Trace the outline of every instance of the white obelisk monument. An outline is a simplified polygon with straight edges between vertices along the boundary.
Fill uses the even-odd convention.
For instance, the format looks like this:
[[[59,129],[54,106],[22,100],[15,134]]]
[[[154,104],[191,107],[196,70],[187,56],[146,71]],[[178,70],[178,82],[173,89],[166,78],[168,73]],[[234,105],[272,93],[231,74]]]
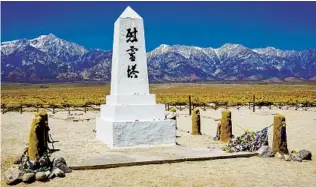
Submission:
[[[149,93],[149,88],[147,64],[143,19],[131,8],[127,7],[114,24],[114,36],[112,62],[111,83],[111,92],[106,98],[106,104],[101,106],[101,112],[100,116],[96,121],[96,137],[104,142],[109,148],[126,147],[148,146],[159,145],[175,145],[176,134],[175,121],[165,119],[165,106],[162,104],[156,104],[156,96]]]

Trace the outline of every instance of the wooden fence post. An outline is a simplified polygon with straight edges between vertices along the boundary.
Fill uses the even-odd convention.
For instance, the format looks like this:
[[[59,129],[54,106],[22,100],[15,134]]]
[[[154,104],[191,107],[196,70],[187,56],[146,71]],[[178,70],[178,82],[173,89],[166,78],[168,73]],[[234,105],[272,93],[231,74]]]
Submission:
[[[253,95],[253,112],[255,112],[255,95]]]
[[[304,110],[307,111],[307,108],[308,102],[305,102],[305,105]]]
[[[38,103],[36,104],[36,108],[37,114],[39,112]]]
[[[231,140],[232,136],[232,128],[231,111],[229,110],[223,110],[221,114],[222,114],[222,117],[220,123],[220,141],[225,142],[229,142]]]
[[[274,153],[278,152],[287,154],[289,153],[287,147],[286,127],[285,119],[286,118],[282,115],[277,113],[274,117],[274,121],[273,126],[274,124],[273,131],[273,143],[272,148]]]
[[[169,107],[169,103],[167,103],[167,110],[168,112],[170,108]]]
[[[22,114],[23,108],[22,102],[20,105],[20,114]]]
[[[68,105],[68,115],[70,115],[70,105]]]
[[[84,108],[84,109],[85,114],[87,110],[86,105],[85,103]]]
[[[51,106],[53,107],[53,114],[55,114],[55,105]]]
[[[2,104],[2,114],[6,113],[5,112],[6,104]]]
[[[192,135],[201,135],[200,126],[201,125],[200,120],[200,112],[198,108],[197,108],[193,110],[192,121]]]
[[[189,114],[191,117],[192,109],[191,96],[190,94],[189,96]]]

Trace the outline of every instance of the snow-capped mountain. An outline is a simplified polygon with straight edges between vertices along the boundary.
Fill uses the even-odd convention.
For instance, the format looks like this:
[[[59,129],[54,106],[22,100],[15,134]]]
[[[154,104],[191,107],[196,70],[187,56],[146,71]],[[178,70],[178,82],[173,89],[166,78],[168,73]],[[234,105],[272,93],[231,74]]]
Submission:
[[[62,61],[67,63],[71,63],[73,61],[77,58],[85,54],[85,53],[89,51],[83,47],[79,45],[59,38],[52,34],[47,34],[49,35],[42,35],[37,38],[36,38],[29,40],[25,39],[17,40],[6,42],[1,43],[2,50],[5,55],[9,55],[11,54],[19,48],[27,46],[29,46],[33,47],[38,50],[46,53],[49,55],[56,57]]]
[[[303,51],[284,51],[270,47],[259,49],[251,49],[239,44],[226,44],[218,48],[203,48],[192,46],[170,46],[163,44],[148,54],[148,63],[152,66],[155,73],[153,78],[162,78],[161,75],[168,75],[168,79],[173,80],[178,78],[183,72],[187,74],[186,80],[189,81],[193,79],[206,80],[247,80],[252,81],[276,78],[283,80],[289,78],[296,81],[305,80],[314,80],[316,75],[316,65],[316,49],[312,49]],[[180,69],[187,69],[185,72]]]
[[[171,46],[163,44],[147,54],[148,60],[149,77],[151,81],[179,81],[183,82],[188,81],[235,80],[262,81],[289,81],[316,80],[316,49],[312,49],[301,51],[293,51],[281,50],[270,47],[265,48],[251,49],[239,44],[232,44],[228,43],[218,48],[204,48],[193,46],[177,45]],[[99,80],[110,81],[112,51],[105,51],[97,49],[88,50],[79,45],[59,38],[52,34],[47,34],[31,40],[24,39],[5,42],[1,43],[1,63],[2,67],[1,74],[2,80],[20,81],[55,80]]]

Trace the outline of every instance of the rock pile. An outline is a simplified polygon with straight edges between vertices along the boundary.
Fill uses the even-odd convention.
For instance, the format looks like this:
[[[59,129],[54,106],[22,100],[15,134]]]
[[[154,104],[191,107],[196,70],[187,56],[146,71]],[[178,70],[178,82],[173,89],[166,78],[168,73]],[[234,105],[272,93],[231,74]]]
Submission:
[[[16,161],[12,168],[9,168],[6,172],[6,183],[9,185],[14,185],[23,182],[27,184],[37,181],[45,182],[52,179],[56,177],[65,177],[65,173],[71,173],[72,171],[67,165],[65,159],[61,157],[57,159],[55,159],[51,162],[48,156],[47,156],[43,158],[42,156],[41,160],[45,160],[43,161],[33,162],[29,160],[28,156],[24,154],[21,157],[18,161]]]
[[[298,151],[299,152],[293,150],[290,154],[283,154],[279,152],[276,153],[275,156],[276,157],[282,160],[289,161],[293,161],[302,162],[304,160],[311,160],[312,156],[312,153],[310,151],[306,150],[302,150]]]
[[[35,114],[34,118],[31,124],[28,145],[25,149],[22,155],[19,159],[15,161],[13,167],[8,169],[6,172],[6,183],[9,185],[13,185],[18,183],[22,181],[25,183],[31,183],[35,181],[35,180],[44,182],[51,179],[55,177],[65,177],[65,173],[70,173],[71,169],[68,167],[64,158],[59,158],[52,161],[50,159],[50,149],[48,148],[49,139],[48,131],[50,130],[48,126],[48,117],[46,111],[42,110]]]
[[[230,141],[227,145],[223,147],[223,150],[227,152],[236,152],[245,151],[254,152],[256,151],[260,157],[275,157],[282,160],[289,161],[296,161],[301,162],[304,160],[311,160],[312,158],[312,154],[311,152],[307,150],[303,150],[297,151],[293,150],[290,154],[288,154],[281,152],[273,152],[272,148],[268,146],[268,136],[267,134],[268,130],[268,126],[261,131],[254,132],[250,131],[247,131],[242,135]]]

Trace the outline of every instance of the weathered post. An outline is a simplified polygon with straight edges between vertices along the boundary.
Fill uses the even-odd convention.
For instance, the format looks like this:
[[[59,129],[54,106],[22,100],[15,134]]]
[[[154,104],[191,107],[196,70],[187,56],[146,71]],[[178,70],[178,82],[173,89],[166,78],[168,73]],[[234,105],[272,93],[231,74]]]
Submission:
[[[51,106],[53,107],[53,114],[55,114],[55,105]]]
[[[2,114],[6,113],[5,112],[6,104],[2,104]]]
[[[87,110],[87,107],[85,103],[84,107],[84,111],[86,114]]]
[[[220,141],[225,142],[229,142],[231,140],[232,136],[232,126],[231,115],[231,111],[229,110],[223,110],[222,113],[222,117],[220,123]]]
[[[255,112],[255,95],[253,95],[253,112]]]
[[[305,102],[304,112],[305,111],[307,111],[308,102]]]
[[[170,108],[169,107],[169,102],[167,105],[167,110],[168,112]]]
[[[189,95],[189,115],[191,116],[192,109],[191,106],[192,108],[191,101],[191,95]]]
[[[201,134],[200,129],[200,112],[198,108],[197,108],[193,110],[192,119],[192,135],[199,135]]]
[[[48,147],[47,142],[48,144],[48,133],[49,129],[48,124],[48,120],[47,113],[43,110],[41,110],[37,113],[36,113],[32,122],[30,131],[29,136],[28,151],[28,155],[30,159],[30,160],[35,161],[42,157],[45,152],[47,151]]]
[[[22,114],[23,110],[23,106],[21,102],[20,107],[20,114]]]
[[[273,131],[273,146],[272,144],[273,151],[274,153],[279,152],[284,154],[288,154],[287,143],[286,128],[285,117],[282,115],[277,113],[274,117],[274,121],[273,126],[274,124]]]

